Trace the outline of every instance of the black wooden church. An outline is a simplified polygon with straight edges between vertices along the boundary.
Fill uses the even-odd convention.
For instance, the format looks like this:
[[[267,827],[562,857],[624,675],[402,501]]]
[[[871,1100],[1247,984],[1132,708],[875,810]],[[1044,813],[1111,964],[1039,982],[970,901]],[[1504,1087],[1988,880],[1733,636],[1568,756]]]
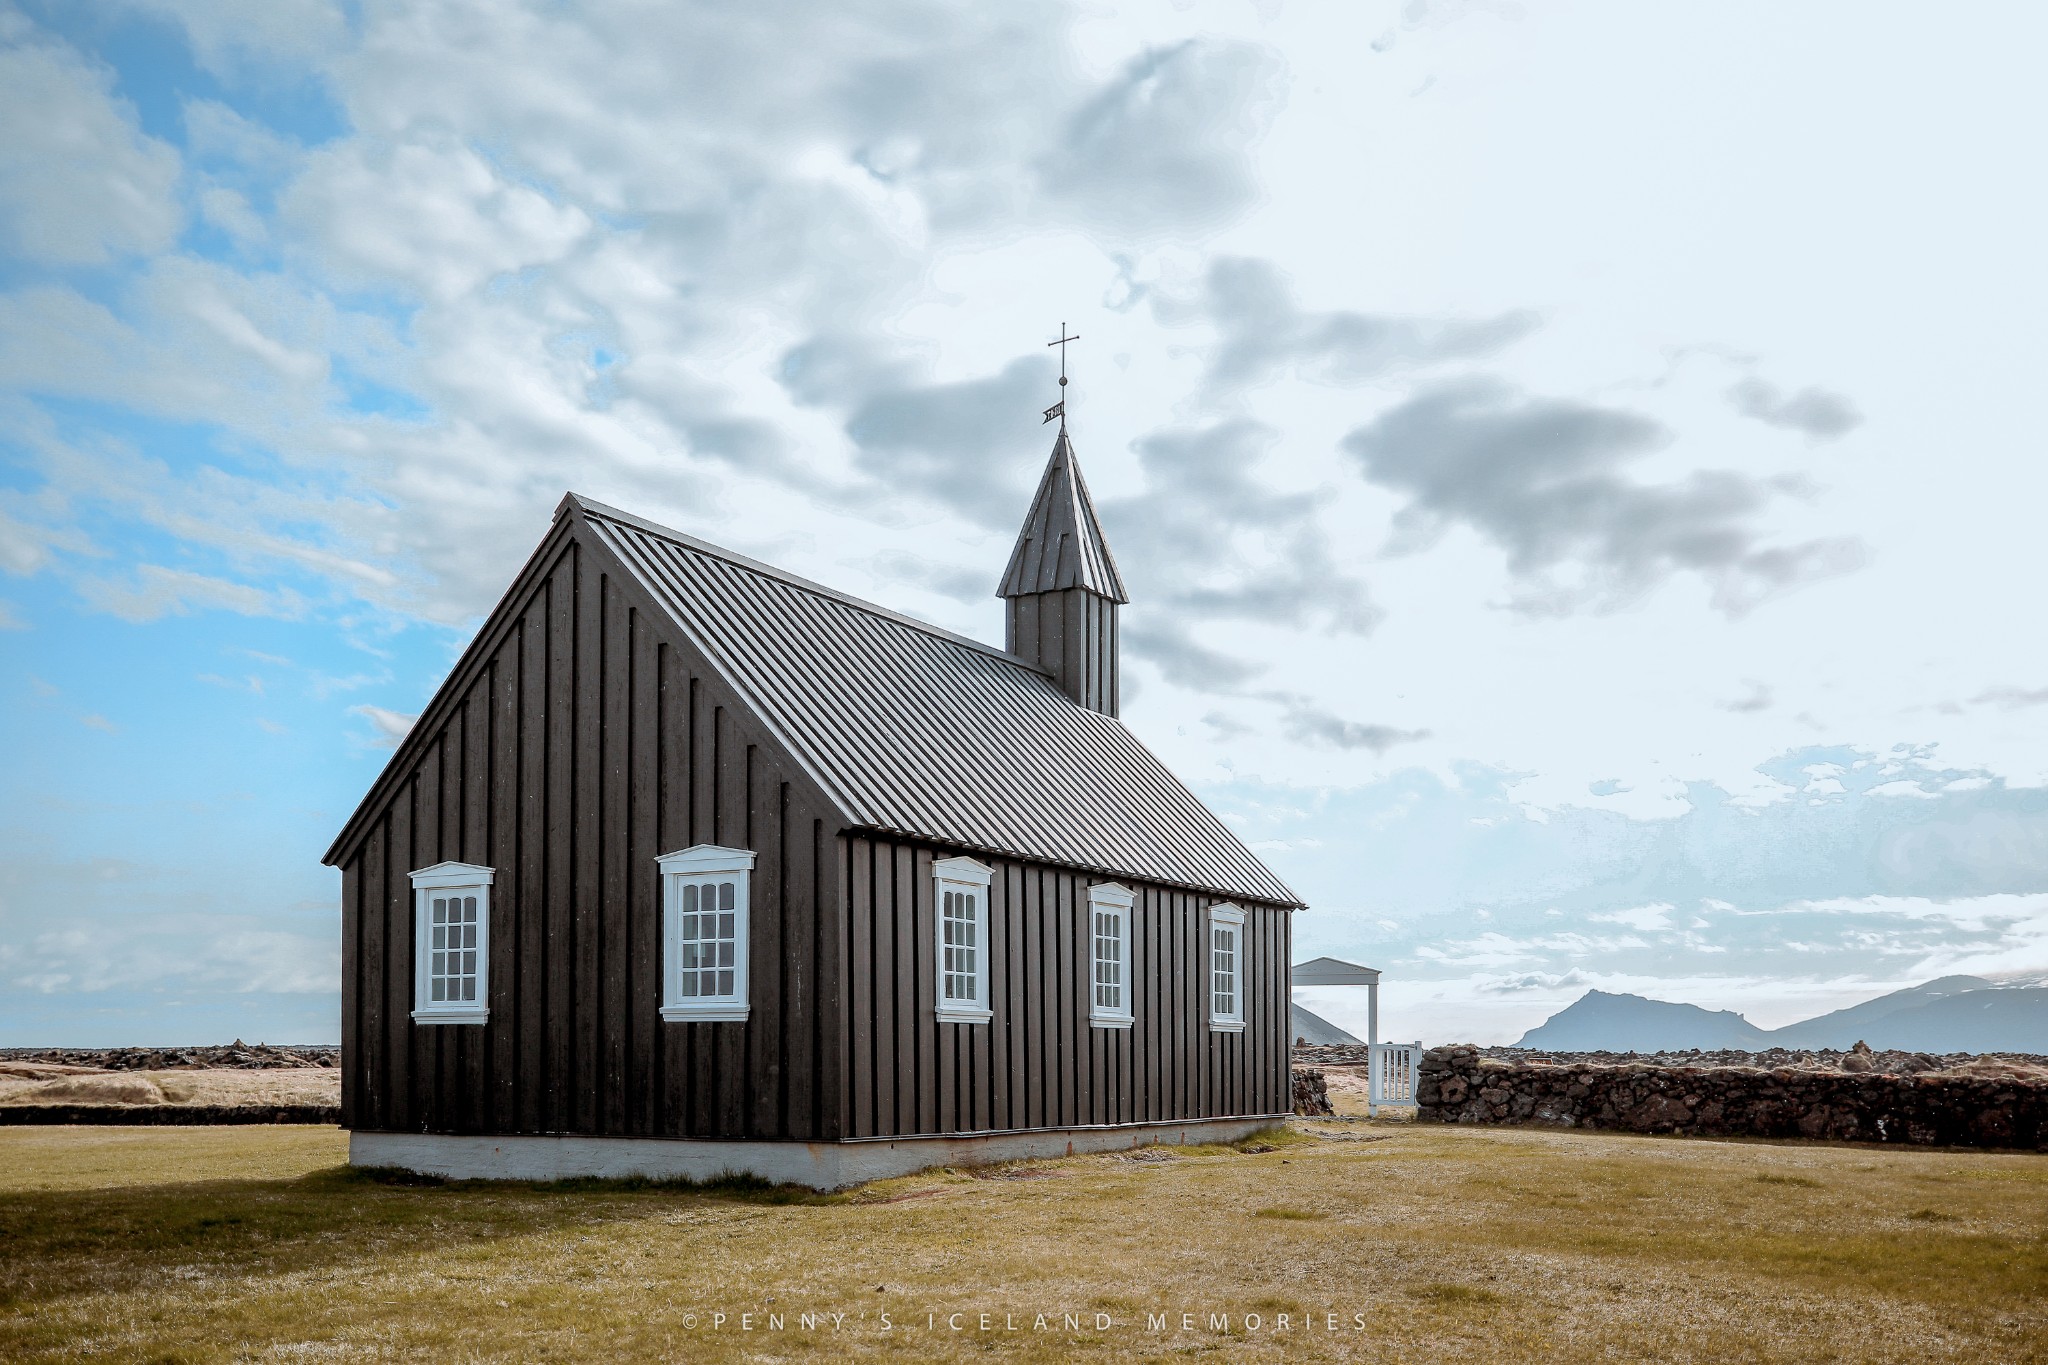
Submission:
[[[462,1176],[666,1175],[702,1178],[736,1170],[828,1188],[928,1165],[1239,1136],[1289,1111],[1289,919],[1300,900],[1118,720],[1118,607],[1128,600],[1063,426],[999,590],[1008,607],[1005,650],[959,636],[571,494],[551,528],[324,858],[343,872],[343,1117],[354,1162]]]

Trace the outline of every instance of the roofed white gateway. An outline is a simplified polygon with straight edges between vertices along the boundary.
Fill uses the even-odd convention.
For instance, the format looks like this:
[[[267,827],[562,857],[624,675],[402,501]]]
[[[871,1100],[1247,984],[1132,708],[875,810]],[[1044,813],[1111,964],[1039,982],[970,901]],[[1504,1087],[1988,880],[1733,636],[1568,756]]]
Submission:
[[[572,493],[557,516],[575,510],[732,684],[851,820],[860,827],[1289,906],[1303,902],[1117,719],[1076,703],[1045,673],[1019,657],[842,594]]]

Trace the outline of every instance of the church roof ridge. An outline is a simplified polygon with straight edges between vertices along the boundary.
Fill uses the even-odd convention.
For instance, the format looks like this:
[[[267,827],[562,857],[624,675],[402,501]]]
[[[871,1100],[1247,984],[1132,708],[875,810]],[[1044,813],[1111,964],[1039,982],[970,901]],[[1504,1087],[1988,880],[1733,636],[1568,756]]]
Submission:
[[[1044,676],[1045,670],[1028,660],[988,643],[817,582],[725,547],[571,491],[565,494],[555,516],[573,505],[587,516],[601,517],[670,541],[804,591],[820,595],[856,609],[978,651]]]

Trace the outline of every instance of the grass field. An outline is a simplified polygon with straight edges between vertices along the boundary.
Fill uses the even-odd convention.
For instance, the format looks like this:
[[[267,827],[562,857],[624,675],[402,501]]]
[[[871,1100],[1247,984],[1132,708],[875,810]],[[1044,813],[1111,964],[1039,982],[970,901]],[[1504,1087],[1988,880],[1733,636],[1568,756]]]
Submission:
[[[334,1129],[0,1129],[0,1360],[295,1360],[1295,1360],[2048,1361],[2048,1156],[1791,1146],[1354,1122],[1280,1135],[1269,1152],[1200,1148],[915,1176],[828,1198],[777,1191],[407,1184],[349,1173]]]

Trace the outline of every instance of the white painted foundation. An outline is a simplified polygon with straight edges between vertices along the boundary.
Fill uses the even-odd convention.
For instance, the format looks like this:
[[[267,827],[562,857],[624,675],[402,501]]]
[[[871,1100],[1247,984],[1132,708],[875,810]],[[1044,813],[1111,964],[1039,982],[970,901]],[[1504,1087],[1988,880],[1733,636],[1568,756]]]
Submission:
[[[959,1166],[1120,1150],[1151,1145],[1232,1142],[1283,1120],[1284,1115],[1155,1124],[842,1142],[803,1142],[567,1136],[473,1136],[351,1131],[348,1160],[355,1166],[394,1168],[455,1179],[550,1180],[577,1177],[709,1180],[739,1174],[829,1191],[938,1166]]]

